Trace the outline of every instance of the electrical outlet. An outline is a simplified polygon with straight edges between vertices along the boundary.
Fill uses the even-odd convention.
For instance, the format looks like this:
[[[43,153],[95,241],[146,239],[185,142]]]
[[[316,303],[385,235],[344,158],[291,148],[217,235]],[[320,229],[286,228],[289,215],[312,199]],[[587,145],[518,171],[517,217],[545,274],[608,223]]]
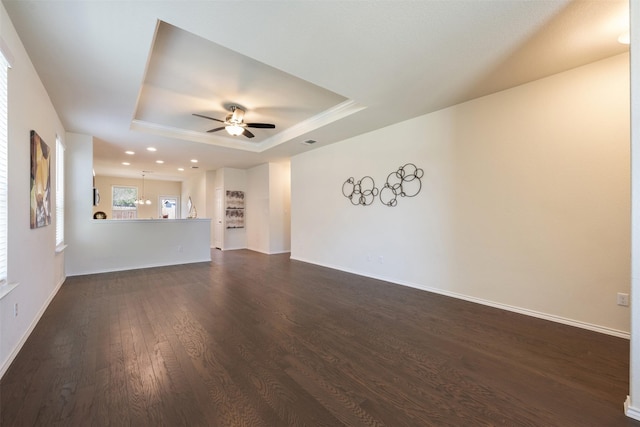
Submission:
[[[18,303],[15,303],[14,306],[14,317],[17,317],[18,315]]]
[[[617,296],[617,305],[622,306],[629,306],[629,294],[625,293],[618,293]]]
[[[384,258],[381,254],[378,259],[378,262],[381,264],[385,263],[384,262]]]

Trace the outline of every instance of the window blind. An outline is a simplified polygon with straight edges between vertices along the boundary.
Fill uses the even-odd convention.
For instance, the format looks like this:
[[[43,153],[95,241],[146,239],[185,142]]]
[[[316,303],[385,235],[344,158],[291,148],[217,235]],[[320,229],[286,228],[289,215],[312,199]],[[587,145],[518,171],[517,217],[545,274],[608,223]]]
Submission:
[[[7,83],[7,70],[9,65],[4,56],[0,52],[0,284],[4,284],[7,278],[8,222],[8,141],[7,132],[8,122],[7,118],[8,114],[7,101],[8,96]]]

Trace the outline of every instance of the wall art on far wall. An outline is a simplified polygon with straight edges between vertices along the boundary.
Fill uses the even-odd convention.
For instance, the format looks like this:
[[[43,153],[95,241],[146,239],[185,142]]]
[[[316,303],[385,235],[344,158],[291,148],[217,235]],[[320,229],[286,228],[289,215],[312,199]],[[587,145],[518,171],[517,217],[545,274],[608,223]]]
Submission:
[[[45,226],[51,224],[51,198],[50,161],[52,153],[49,147],[34,130],[30,131],[30,138],[31,178],[30,201],[30,227],[33,229]]]
[[[227,229],[236,228],[244,228],[244,191],[232,191],[226,190],[226,201],[225,220]]]

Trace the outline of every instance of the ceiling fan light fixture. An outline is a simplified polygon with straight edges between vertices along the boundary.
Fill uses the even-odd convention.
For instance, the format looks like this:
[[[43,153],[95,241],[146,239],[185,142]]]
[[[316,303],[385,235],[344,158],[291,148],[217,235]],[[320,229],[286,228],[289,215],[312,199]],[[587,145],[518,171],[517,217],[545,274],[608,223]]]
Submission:
[[[233,136],[237,136],[241,135],[244,131],[244,127],[234,124],[232,125],[225,126],[226,131],[231,135]]]
[[[234,136],[242,135],[250,139],[256,136],[247,128],[270,129],[274,129],[276,126],[270,123],[245,123],[244,118],[245,110],[235,105],[231,105],[228,110],[232,112],[226,116],[225,120],[220,119],[196,113],[191,114],[195,116],[211,120],[221,123],[221,126],[205,131],[208,133],[216,132],[225,129],[229,135]]]

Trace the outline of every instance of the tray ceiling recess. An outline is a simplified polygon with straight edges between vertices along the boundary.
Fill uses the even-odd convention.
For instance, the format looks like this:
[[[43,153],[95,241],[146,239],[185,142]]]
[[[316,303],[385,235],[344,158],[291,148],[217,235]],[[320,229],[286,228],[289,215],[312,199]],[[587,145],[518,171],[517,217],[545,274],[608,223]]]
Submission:
[[[132,130],[168,137],[254,152],[261,152],[357,112],[365,108],[354,101],[260,62],[162,21],[158,21],[131,125]],[[212,124],[197,115],[224,119],[229,113],[229,105],[241,105],[244,110],[244,115],[250,122],[275,124],[275,128],[261,128],[255,131],[253,139],[230,135],[226,132],[208,132]]]

